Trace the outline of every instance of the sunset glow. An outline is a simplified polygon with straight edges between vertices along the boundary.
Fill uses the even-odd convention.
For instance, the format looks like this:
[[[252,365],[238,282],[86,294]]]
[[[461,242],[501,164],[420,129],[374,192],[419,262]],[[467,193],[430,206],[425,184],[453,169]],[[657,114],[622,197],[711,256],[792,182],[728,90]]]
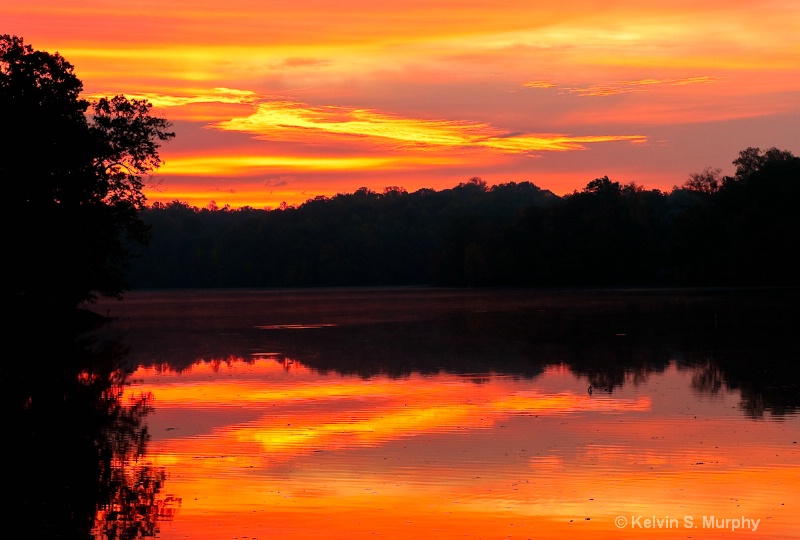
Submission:
[[[386,187],[446,189],[477,175],[490,184],[528,181],[561,196],[605,175],[616,181],[667,190],[709,166],[733,173],[732,161],[744,147],[776,147],[800,153],[800,4],[787,0],[758,4],[743,1],[651,2],[581,0],[560,6],[514,0],[507,2],[432,0],[361,2],[311,0],[301,4],[275,0],[122,2],[34,0],[1,5],[2,32],[19,36],[35,48],[61,54],[74,65],[88,99],[119,94],[152,102],[155,112],[173,122],[177,137],[160,148],[164,164],[145,190],[149,202],[182,201],[194,205],[274,207],[366,188],[380,192]]]

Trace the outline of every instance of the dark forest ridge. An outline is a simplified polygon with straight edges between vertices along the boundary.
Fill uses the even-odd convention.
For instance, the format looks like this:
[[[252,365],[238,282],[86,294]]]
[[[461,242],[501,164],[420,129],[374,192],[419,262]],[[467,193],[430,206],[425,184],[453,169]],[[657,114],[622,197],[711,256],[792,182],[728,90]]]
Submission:
[[[297,207],[268,210],[197,209],[179,202],[147,206],[143,188],[147,177],[161,165],[158,146],[174,137],[167,120],[153,116],[151,103],[119,95],[90,102],[82,98],[83,85],[63,56],[33,49],[17,36],[1,35],[0,40],[0,106],[6,128],[16,135],[0,148],[0,177],[10,179],[11,236],[5,298],[14,311],[68,310],[101,296],[118,297],[131,288],[264,287],[415,285],[492,286],[796,285],[794,258],[800,245],[800,217],[796,207],[800,197],[800,159],[786,150],[747,148],[734,160],[736,175],[723,178],[718,170],[708,169],[667,193],[597,177],[581,190],[560,198],[527,182],[489,186],[478,178],[443,191],[424,189],[411,193],[392,187],[379,194],[364,188],[350,194],[314,198]]]
[[[734,162],[738,169],[733,177],[724,177],[714,168],[693,175],[682,185],[667,193],[632,184],[624,185],[604,177],[593,180],[584,189],[561,198],[528,182],[503,184],[489,187],[479,177],[442,192],[426,189],[409,193],[401,188],[387,188],[381,194],[364,188],[349,194],[314,198],[299,206],[270,210],[191,207],[185,203],[157,204],[143,210],[142,219],[151,229],[151,241],[135,262],[129,277],[132,288],[168,288],[402,285],[503,286],[797,285],[792,259],[800,246],[800,221],[795,207],[800,198],[800,159],[786,150],[747,148]]]

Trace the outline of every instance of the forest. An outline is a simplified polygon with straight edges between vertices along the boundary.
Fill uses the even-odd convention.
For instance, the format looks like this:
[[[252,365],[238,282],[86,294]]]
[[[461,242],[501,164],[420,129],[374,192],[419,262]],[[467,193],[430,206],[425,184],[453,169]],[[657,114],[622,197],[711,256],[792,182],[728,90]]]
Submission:
[[[298,206],[266,209],[195,208],[179,201],[145,207],[140,215],[150,232],[150,241],[139,248],[126,276],[132,289],[165,288],[367,286],[513,286],[538,287],[697,286],[795,286],[798,282],[794,259],[800,245],[800,158],[785,150],[748,148],[738,154],[734,176],[722,176],[719,169],[708,168],[667,192],[597,177],[582,190],[560,197],[529,182],[490,185],[476,177],[446,190],[421,189],[412,193],[394,186],[378,192],[365,188],[331,197],[315,197]]]
[[[3,291],[4,301],[16,311],[68,310],[102,296],[119,298],[127,290],[162,288],[238,288],[376,286],[563,287],[708,286],[796,286],[794,260],[800,241],[800,158],[785,149],[748,147],[732,160],[736,171],[729,177],[712,168],[693,174],[667,192],[614,181],[605,176],[590,181],[585,188],[560,197],[527,181],[492,185],[476,177],[445,190],[422,189],[412,192],[393,186],[378,192],[365,188],[275,209],[192,207],[180,201],[148,205],[143,188],[161,164],[159,146],[175,137],[170,121],[153,114],[151,103],[118,95],[90,102],[82,98],[83,85],[64,56],[34,49],[17,36],[1,35],[0,40],[0,108],[9,131],[17,135],[0,147],[0,177],[10,179],[10,222],[16,225],[7,249],[11,263]]]

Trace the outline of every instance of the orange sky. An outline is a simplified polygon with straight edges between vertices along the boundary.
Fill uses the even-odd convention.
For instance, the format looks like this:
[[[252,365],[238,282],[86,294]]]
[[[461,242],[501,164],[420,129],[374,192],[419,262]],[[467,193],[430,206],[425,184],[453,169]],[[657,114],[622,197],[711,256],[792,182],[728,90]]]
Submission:
[[[577,0],[568,3],[473,0],[304,1],[246,0],[146,0],[109,2],[96,0],[4,2],[0,3],[1,32],[20,36],[34,48],[61,53],[73,64],[89,98],[117,94],[150,99],[157,113],[172,121],[178,137],[161,148],[165,163],[146,190],[149,202],[179,200],[195,205],[275,207],[283,201],[295,205],[315,196],[351,192],[363,186],[379,192],[388,186],[445,189],[478,175],[490,184],[525,180],[561,195],[582,188],[597,176],[667,190],[710,165],[732,174],[731,161],[747,146],[776,147],[800,153],[800,4],[795,1]]]

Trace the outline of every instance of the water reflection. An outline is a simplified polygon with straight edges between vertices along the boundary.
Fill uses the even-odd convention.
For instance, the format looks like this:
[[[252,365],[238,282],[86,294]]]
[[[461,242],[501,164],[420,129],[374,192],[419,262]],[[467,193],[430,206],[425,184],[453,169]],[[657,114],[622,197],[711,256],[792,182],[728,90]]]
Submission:
[[[704,527],[704,517],[758,519],[765,538],[795,538],[800,473],[797,314],[796,291],[664,293],[658,292],[524,294],[520,292],[389,291],[234,291],[179,294],[141,293],[114,309],[119,318],[111,326],[125,334],[138,368],[126,392],[152,396],[155,409],[147,419],[152,437],[147,460],[170,472],[170,489],[182,498],[181,513],[161,529],[160,538],[274,537],[279,538],[552,538],[640,538],[649,532],[615,525],[615,517],[678,517],[678,528],[657,531],[661,538],[718,537],[741,531]],[[686,531],[685,516],[700,528]]]
[[[693,369],[670,364],[661,373],[609,393],[589,395],[585,380],[563,366],[549,366],[535,380],[489,372],[478,380],[460,374],[412,374],[402,377],[324,374],[299,362],[230,360],[220,363],[201,362],[180,371],[141,367],[134,390],[151,392],[158,407],[149,421],[154,434],[150,457],[171,470],[173,487],[185,500],[174,526],[161,532],[163,538],[273,537],[396,538],[570,538],[582,533],[594,538],[619,538],[612,518],[621,514],[721,516],[744,515],[769,521],[769,538],[791,538],[800,472],[797,445],[798,419],[795,415],[780,422],[754,422],[737,412],[738,394],[726,391],[698,400],[692,396]],[[685,529],[670,537],[685,538]]]
[[[164,363],[177,371],[200,360],[273,357],[299,360],[323,373],[353,374],[366,378],[376,375],[400,377],[415,373],[505,373],[530,378],[540,375],[547,366],[564,364],[587,379],[596,392],[612,392],[626,384],[635,384],[664,371],[671,362],[701,369],[694,386],[700,392],[714,392],[724,388],[741,391],[743,410],[754,417],[795,413],[800,405],[800,343],[795,334],[800,315],[799,290],[691,291],[481,291],[400,289],[334,290],[223,291],[166,293],[136,293],[122,304],[103,306],[119,318],[114,325],[131,345],[133,360],[143,364]]]
[[[8,518],[3,526],[12,537],[130,539],[156,535],[160,522],[170,519],[178,502],[163,493],[165,474],[163,468],[156,468],[145,458],[149,437],[144,418],[153,408],[150,394],[126,392],[127,374],[121,364],[126,351],[118,341],[97,342],[86,333],[72,331],[73,316],[45,321],[40,313],[36,319],[18,319],[11,322],[9,336],[15,340],[12,350],[18,353],[3,363],[0,386],[6,423],[5,444],[12,479],[5,505]]]

